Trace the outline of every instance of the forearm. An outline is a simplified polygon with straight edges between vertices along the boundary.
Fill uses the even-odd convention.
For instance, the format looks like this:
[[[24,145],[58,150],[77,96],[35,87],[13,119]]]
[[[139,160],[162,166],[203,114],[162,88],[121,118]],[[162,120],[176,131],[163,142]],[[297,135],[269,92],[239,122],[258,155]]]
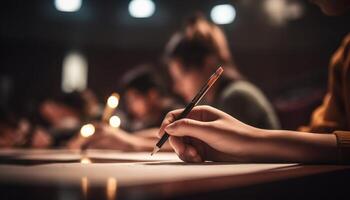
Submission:
[[[275,162],[291,162],[314,163],[333,163],[337,162],[337,147],[336,136],[333,134],[320,134],[301,132],[294,131],[276,130],[266,130],[258,129],[259,136],[257,137],[256,144],[260,148],[255,148],[255,152],[252,153],[256,160],[260,161]]]

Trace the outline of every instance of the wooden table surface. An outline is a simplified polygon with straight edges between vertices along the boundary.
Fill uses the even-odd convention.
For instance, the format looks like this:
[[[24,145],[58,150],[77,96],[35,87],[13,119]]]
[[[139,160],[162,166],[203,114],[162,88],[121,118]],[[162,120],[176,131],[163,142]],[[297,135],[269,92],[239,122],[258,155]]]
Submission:
[[[130,199],[271,199],[294,199],[298,198],[319,199],[350,199],[346,197],[350,183],[350,166],[344,165],[315,165],[283,164],[279,165],[269,164],[209,163],[205,163],[198,165],[187,164],[176,160],[176,156],[168,154],[160,154],[158,159],[150,159],[140,160],[139,158],[142,153],[134,154],[110,151],[90,151],[88,156],[81,156],[81,152],[62,150],[40,150],[36,151],[20,150],[0,150],[0,191],[2,195],[0,199]],[[153,170],[162,169],[164,165],[166,169],[182,169],[184,173],[193,173],[189,176],[184,176],[168,173],[159,173],[159,177],[151,177],[155,174],[138,174],[145,164],[147,173],[149,169]],[[135,169],[121,171],[123,167]],[[238,167],[243,169],[238,171],[233,169]],[[207,170],[209,175],[202,174]]]

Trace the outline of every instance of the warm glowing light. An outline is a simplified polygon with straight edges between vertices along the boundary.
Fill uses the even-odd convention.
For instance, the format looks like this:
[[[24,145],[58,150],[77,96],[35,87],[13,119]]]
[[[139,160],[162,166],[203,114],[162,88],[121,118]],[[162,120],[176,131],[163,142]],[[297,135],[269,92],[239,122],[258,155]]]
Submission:
[[[119,99],[120,97],[118,93],[114,93],[107,99],[107,103],[104,110],[102,117],[102,121],[108,123],[108,121],[113,114],[115,110],[119,103]]]
[[[236,11],[234,7],[232,5],[228,4],[224,4],[222,5],[217,5],[212,8],[210,15],[213,22],[217,24],[228,24],[233,22],[236,16]]]
[[[81,54],[77,52],[73,52],[71,53],[70,53],[65,57],[63,61],[62,76],[62,90],[67,93],[75,91],[81,91],[87,88],[87,84],[88,70],[88,66],[86,58]]]
[[[296,19],[300,18],[303,14],[303,9],[302,5],[298,2],[294,1],[280,0],[265,0],[263,5],[264,7],[265,12],[269,18],[270,22],[275,25],[281,25],[285,24],[290,20]]]
[[[119,127],[121,123],[121,119],[117,116],[112,116],[109,120],[110,127],[111,126],[115,128],[118,128]]]
[[[90,124],[85,124],[87,125],[82,126],[80,131],[81,135],[81,136],[85,137],[89,137],[93,135],[95,133],[95,129],[94,125]]]
[[[107,105],[112,108],[116,108],[118,106],[119,102],[119,95],[115,93],[113,94],[109,97],[107,101]]]
[[[86,157],[83,157],[80,161],[81,164],[88,164],[92,163],[90,159]]]
[[[117,184],[117,180],[115,178],[111,177],[110,176],[107,180],[107,184],[106,191],[107,199],[110,200],[114,200],[116,196]]]
[[[88,184],[89,186],[88,179],[87,177],[82,177],[81,182],[81,187],[84,198],[85,199],[86,199],[88,190]]]
[[[155,5],[153,1],[151,0],[133,0],[129,3],[129,7],[128,7],[130,15],[133,17],[138,18],[145,18],[149,17],[153,15],[155,11]]]
[[[81,7],[82,3],[82,0],[55,0],[54,2],[56,9],[62,12],[74,12],[78,11]]]

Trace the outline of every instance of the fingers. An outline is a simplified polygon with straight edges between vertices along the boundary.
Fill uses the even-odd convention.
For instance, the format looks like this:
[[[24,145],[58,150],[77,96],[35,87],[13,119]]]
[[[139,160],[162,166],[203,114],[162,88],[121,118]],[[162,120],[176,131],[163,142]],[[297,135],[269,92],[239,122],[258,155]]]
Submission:
[[[203,122],[191,119],[186,118],[174,122],[165,127],[165,132],[166,132],[170,135],[180,137],[188,136],[202,140],[210,137],[209,130],[210,122]]]
[[[188,115],[186,118],[192,119],[205,122],[214,121],[220,118],[224,113],[212,107],[208,106],[197,106],[193,108],[193,109]],[[182,113],[183,109],[177,109],[179,110],[175,110],[168,113],[163,121],[161,126],[159,130],[158,137],[161,137],[164,133],[165,128],[170,124],[175,121],[177,116],[178,116]]]
[[[185,148],[186,148],[184,143],[183,142],[181,138],[173,136],[170,136],[169,138],[169,142],[172,147],[177,155],[181,155],[185,152]]]
[[[164,130],[166,126],[167,126],[171,123],[174,122],[177,116],[180,115],[183,110],[184,109],[176,109],[178,110],[174,110],[168,113],[165,117],[161,125],[158,133],[158,137],[160,138],[164,134]]]
[[[81,145],[81,149],[84,150],[89,149],[87,148],[92,148],[93,144],[96,143],[104,137],[104,135],[100,134],[95,134],[90,137],[86,139],[85,140]]]
[[[186,144],[183,140],[182,138],[171,136],[169,139],[170,144],[173,148],[176,153],[179,157],[180,159],[186,162],[191,162],[196,163],[205,161],[203,159],[198,152],[199,151],[190,144]]]

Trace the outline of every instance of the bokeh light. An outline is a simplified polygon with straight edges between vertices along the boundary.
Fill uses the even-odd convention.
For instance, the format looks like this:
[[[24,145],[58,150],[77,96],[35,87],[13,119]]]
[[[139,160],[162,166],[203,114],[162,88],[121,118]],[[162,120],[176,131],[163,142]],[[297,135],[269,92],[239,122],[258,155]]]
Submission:
[[[110,127],[111,126],[115,128],[118,128],[119,127],[121,123],[121,119],[117,116],[112,116],[109,120]]]
[[[133,17],[138,18],[147,18],[153,15],[155,11],[155,5],[153,1],[149,0],[133,0],[129,3],[129,7],[128,7],[130,15]]]
[[[87,124],[83,126],[82,126],[80,131],[81,135],[81,136],[85,137],[89,137],[93,135],[95,132],[95,128],[93,124]]]
[[[222,5],[217,5],[212,8],[210,15],[213,22],[217,24],[228,24],[233,22],[236,16],[236,11],[234,7],[232,5],[228,4],[224,4]]]
[[[107,105],[112,108],[116,108],[118,106],[119,102],[119,95],[115,93],[116,94],[112,94],[107,100]]]
[[[54,3],[57,10],[63,12],[75,12],[79,10],[81,8],[82,4],[82,0],[55,0],[55,2]]]

